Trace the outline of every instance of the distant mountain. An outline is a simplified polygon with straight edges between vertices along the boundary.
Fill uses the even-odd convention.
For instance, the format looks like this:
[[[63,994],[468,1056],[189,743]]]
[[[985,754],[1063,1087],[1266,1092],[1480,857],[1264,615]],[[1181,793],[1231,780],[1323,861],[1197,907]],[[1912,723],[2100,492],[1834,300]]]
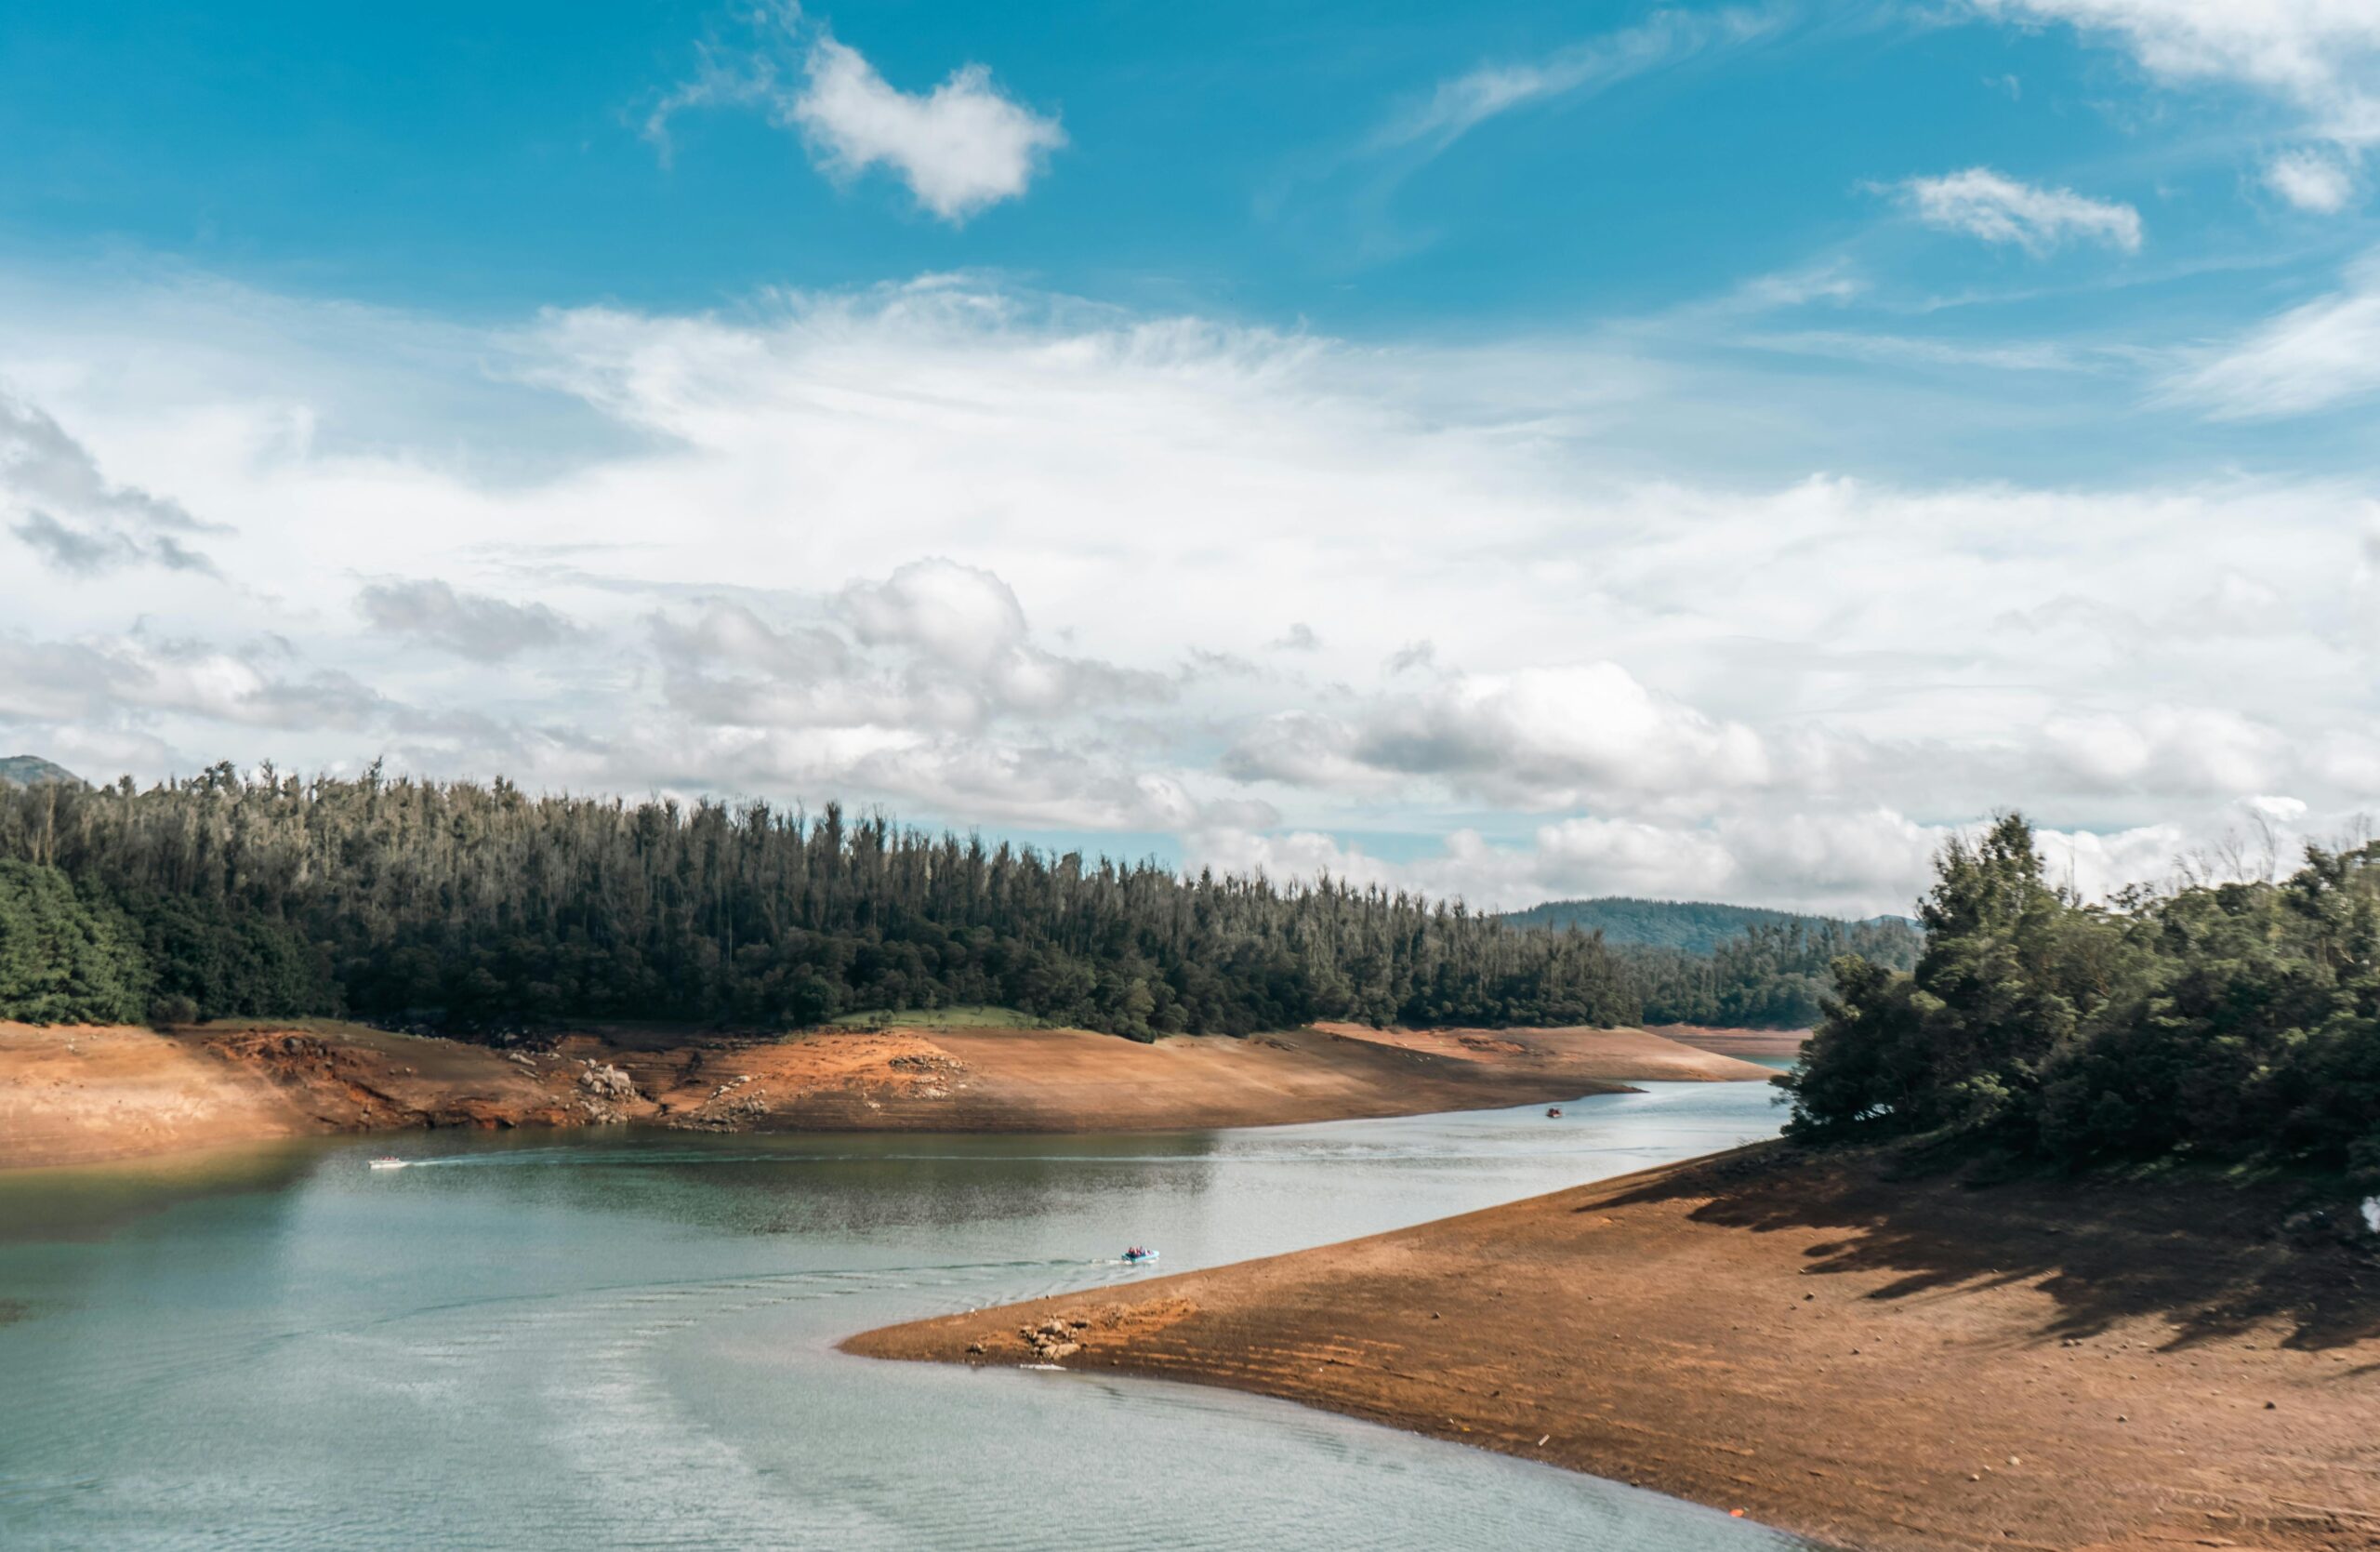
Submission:
[[[29,787],[47,782],[62,783],[78,786],[85,785],[79,776],[50,761],[33,755],[20,755],[11,757],[0,757],[0,786],[19,786]]]
[[[1575,925],[1584,932],[1602,931],[1607,944],[1669,948],[1706,956],[1755,926],[1859,925],[1880,928],[1903,927],[1915,936],[1915,924],[1901,917],[1880,916],[1857,923],[1769,909],[1705,902],[1675,902],[1615,896],[1550,902],[1505,916],[1514,925],[1558,930]]]

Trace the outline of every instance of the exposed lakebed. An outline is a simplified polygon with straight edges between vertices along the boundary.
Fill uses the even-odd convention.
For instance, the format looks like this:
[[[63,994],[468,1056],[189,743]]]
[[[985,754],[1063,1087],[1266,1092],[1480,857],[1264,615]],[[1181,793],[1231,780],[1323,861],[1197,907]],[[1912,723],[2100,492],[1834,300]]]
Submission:
[[[1693,1549],[1795,1545],[1704,1507],[1236,1393],[1083,1375],[880,1363],[834,1352],[835,1341],[869,1325],[1152,1276],[1107,1260],[1134,1240],[1161,1247],[1169,1273],[1370,1233],[1720,1148],[1775,1129],[1765,1085],[1699,1083],[1542,1108],[1240,1131],[1113,1137],[860,1136],[707,1137],[610,1132],[403,1139],[414,1168],[367,1171],[388,1140],[279,1146],[202,1161],[0,1176],[0,1541],[18,1545],[669,1546],[1580,1546]]]

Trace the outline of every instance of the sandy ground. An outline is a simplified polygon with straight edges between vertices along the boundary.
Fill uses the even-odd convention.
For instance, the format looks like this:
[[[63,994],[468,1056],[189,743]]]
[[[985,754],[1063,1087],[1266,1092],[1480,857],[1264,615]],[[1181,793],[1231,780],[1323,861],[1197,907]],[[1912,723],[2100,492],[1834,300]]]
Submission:
[[[1147,1045],[1079,1030],[953,1029],[817,1033],[765,1042],[689,1038],[683,1031],[606,1029],[565,1037],[549,1051],[511,1052],[321,1020],[290,1025],[214,1025],[166,1033],[126,1028],[0,1026],[0,1167],[76,1163],[288,1135],[435,1127],[650,1123],[701,1130],[1121,1131],[1255,1125],[1506,1106],[1606,1093],[1634,1079],[1765,1077],[1763,1070],[1633,1030],[1444,1031],[1300,1030],[1248,1039],[1175,1038]]]
[[[1649,1032],[1699,1050],[1747,1059],[1796,1057],[1813,1031],[1805,1028],[1786,1030],[1722,1028],[1687,1025],[1649,1026]]]
[[[2380,1548],[2380,1263],[2329,1230],[2275,1233],[2294,1205],[2290,1189],[2024,1181],[1977,1188],[1943,1175],[1893,1181],[1880,1158],[1811,1160],[1774,1145],[1331,1247],[1104,1291],[868,1333],[845,1346],[869,1356],[1120,1370],[1260,1391],[1661,1490],[1849,1547],[2254,1548]]]

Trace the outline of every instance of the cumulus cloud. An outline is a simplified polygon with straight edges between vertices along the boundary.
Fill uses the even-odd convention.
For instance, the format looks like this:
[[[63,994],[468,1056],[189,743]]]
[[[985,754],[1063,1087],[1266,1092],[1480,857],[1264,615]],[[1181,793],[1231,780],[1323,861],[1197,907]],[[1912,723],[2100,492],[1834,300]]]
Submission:
[[[2072,240],[2096,243],[2135,253],[2142,246],[2143,228],[2137,210],[2127,205],[2093,199],[2068,190],[2028,185],[1988,167],[1978,166],[1937,177],[1909,179],[1897,187],[1920,219],[1927,224],[1995,243],[2015,244],[2038,256]]]
[[[205,527],[177,503],[107,480],[93,454],[42,410],[0,393],[0,509],[16,516],[10,531],[47,564],[63,573],[90,576],[133,566],[154,565],[166,570],[212,574],[213,563],[187,544],[187,537]]]
[[[500,661],[530,650],[563,644],[576,634],[574,625],[559,612],[542,604],[517,604],[483,595],[460,592],[444,581],[427,579],[370,584],[361,590],[358,603],[365,617],[376,629],[416,638],[464,657],[485,662]]]
[[[924,679],[942,676],[1003,711],[1043,712],[1120,701],[1169,699],[1174,687],[1161,675],[1051,653],[1029,641],[1024,610],[1011,586],[988,571],[937,558],[906,564],[881,582],[854,582],[839,595],[840,611],[864,644],[906,647]]]
[[[1066,143],[1060,124],[1004,97],[992,84],[987,67],[972,63],[958,70],[928,94],[907,94],[892,86],[856,51],[830,37],[821,37],[810,49],[806,85],[787,107],[829,170],[850,177],[879,164],[890,167],[906,184],[920,206],[945,220],[958,224],[989,206],[1023,193],[1050,153]]]
[[[2345,208],[2354,195],[2354,181],[2351,172],[2336,157],[2302,150],[2275,157],[2266,167],[2266,185],[2294,207],[2320,214],[2334,214]]]
[[[990,206],[1022,195],[1067,138],[1056,117],[1038,113],[1000,92],[983,63],[963,64],[928,93],[909,93],[893,86],[864,55],[804,19],[798,5],[764,5],[753,17],[755,34],[748,47],[737,48],[707,39],[699,47],[694,75],[660,95],[647,113],[641,130],[667,166],[673,158],[672,118],[692,110],[726,107],[758,108],[780,126],[800,131],[816,165],[834,178],[851,179],[881,166],[902,180],[920,207],[957,226]]]
[[[0,717],[35,724],[121,725],[145,715],[161,715],[256,729],[363,730],[384,721],[400,708],[377,691],[346,673],[324,670],[296,676],[277,672],[253,654],[193,640],[158,640],[130,633],[76,641],[0,637]]]
[[[2084,871],[2199,845],[2241,796],[2304,801],[2313,828],[2371,800],[2378,544],[2360,482],[2172,473],[2080,485],[1805,477],[1699,461],[1647,474],[1620,399],[1726,414],[1710,378],[1621,376],[1591,341],[1391,347],[1105,309],[945,279],[845,295],[769,298],[732,316],[568,311],[485,336],[440,332],[439,359],[474,363],[468,383],[378,379],[389,349],[330,349],[349,319],[252,305],[236,333],[266,388],[222,391],[218,341],[190,342],[161,303],[122,331],[27,307],[0,317],[0,368],[20,378],[26,353],[91,363],[44,385],[44,402],[126,471],[175,470],[159,501],[242,517],[207,548],[282,643],[152,565],[119,572],[106,590],[20,587],[0,629],[0,738],[22,748],[100,749],[147,777],[227,756],[316,769],[374,756],[442,776],[502,770],[528,785],[881,803],[925,821],[1169,837],[1185,856],[1322,859],[1498,904],[1608,890],[1904,909],[1942,829],[2016,802],[2067,834]],[[508,363],[549,425],[559,405],[587,429],[529,474],[448,456],[491,358]],[[576,633],[540,649],[542,609]],[[1390,663],[1424,634],[1434,656]]]
[[[1373,771],[1439,778],[1459,791],[1532,810],[1580,804],[1618,793],[1643,795],[1720,792],[1764,784],[1772,776],[1768,750],[1750,727],[1713,718],[1643,684],[1617,663],[1601,662],[1449,676],[1420,695],[1385,697],[1337,736],[1331,752]],[[1254,749],[1241,749],[1242,769],[1258,769]]]
[[[2305,414],[2380,391],[2380,253],[2367,257],[2350,271],[2341,290],[2288,311],[2234,342],[2199,360],[2167,384],[2170,397],[2224,419],[2256,419]]]

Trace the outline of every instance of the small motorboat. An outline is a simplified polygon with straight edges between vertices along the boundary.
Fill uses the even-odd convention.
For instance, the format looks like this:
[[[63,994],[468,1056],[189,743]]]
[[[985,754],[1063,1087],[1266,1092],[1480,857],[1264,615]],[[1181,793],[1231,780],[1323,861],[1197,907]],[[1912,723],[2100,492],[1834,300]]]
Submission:
[[[393,1155],[382,1155],[370,1160],[368,1167],[373,1170],[390,1170],[407,1167],[408,1161]]]
[[[1120,1259],[1129,1265],[1157,1259],[1158,1254],[1156,1250],[1134,1246],[1124,1253]]]
[[[1559,1118],[1564,1114],[1560,1107],[1552,1107],[1547,1109],[1546,1114],[1549,1118]]]

